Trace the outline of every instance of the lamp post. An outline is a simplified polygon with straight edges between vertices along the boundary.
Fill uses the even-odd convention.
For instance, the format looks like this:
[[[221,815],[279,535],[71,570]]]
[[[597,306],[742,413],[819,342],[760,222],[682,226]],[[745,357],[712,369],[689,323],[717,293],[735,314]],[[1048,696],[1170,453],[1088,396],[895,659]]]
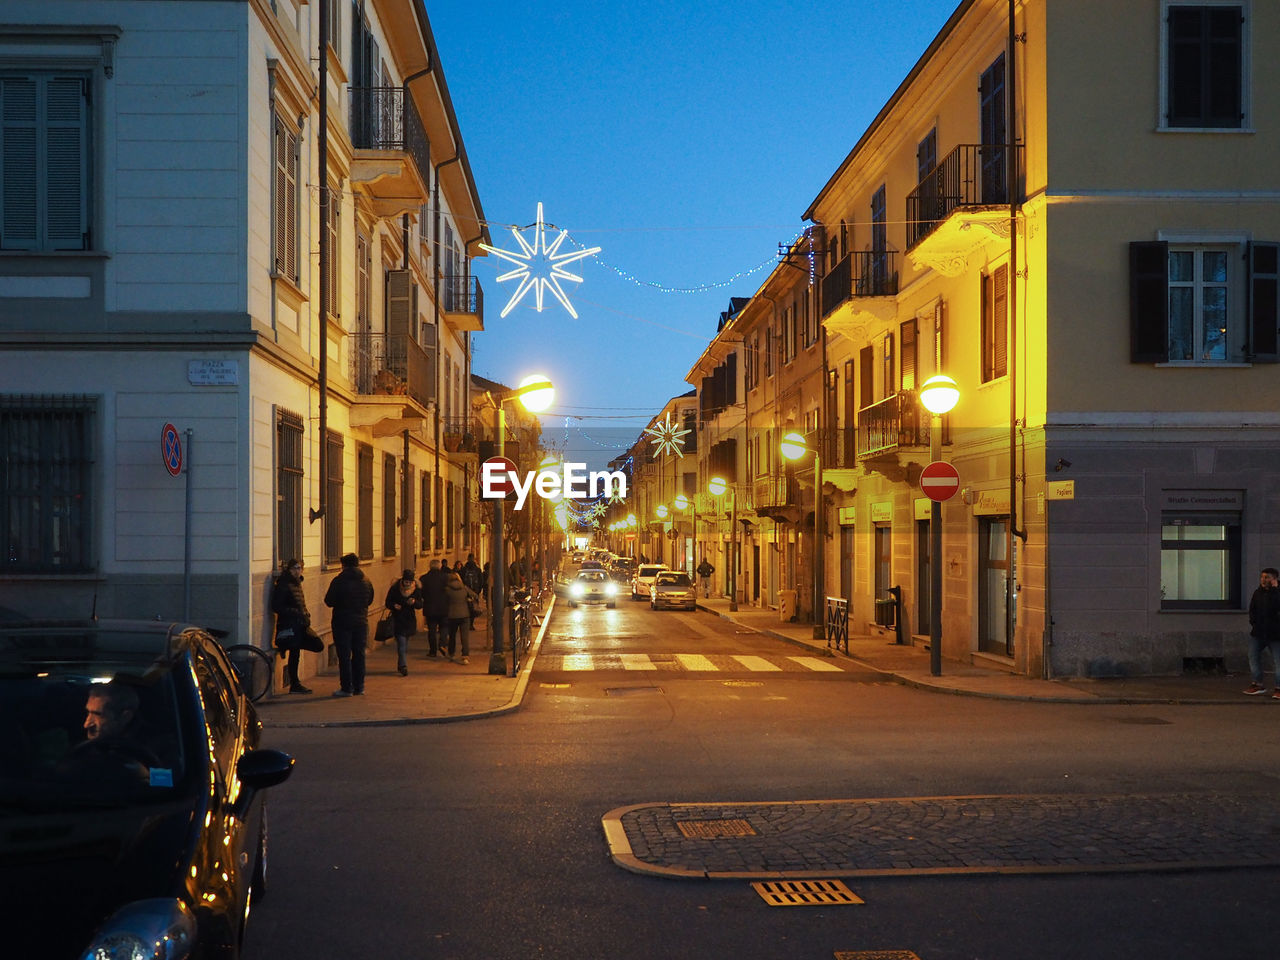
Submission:
[[[683,512],[689,509],[691,501],[685,494],[679,493],[675,498],[673,503],[676,509]],[[689,569],[690,567],[688,556],[685,552],[683,544],[681,542],[680,552],[682,560],[682,568]],[[696,506],[694,512],[694,529],[696,538]],[[696,544],[694,551],[696,555]]]
[[[824,558],[825,521],[822,497],[822,471],[819,445],[812,448],[814,463],[814,485],[815,495],[814,518],[814,538],[815,542],[813,568],[813,613],[814,617],[813,636],[817,639],[825,639],[825,569]],[[811,451],[802,434],[792,431],[783,436],[780,447],[783,457],[789,460],[798,460]]]
[[[931,499],[930,518],[930,671],[933,676],[941,676],[941,630],[942,578],[941,543],[941,501]],[[955,381],[946,375],[938,374],[923,382],[918,399],[932,415],[930,427],[930,460],[934,462],[941,460],[942,415],[954,408],[959,398],[959,390]]]
[[[493,541],[491,545],[490,610],[492,648],[488,674],[505,675],[506,667],[503,645],[506,604],[504,498],[498,497],[493,500]],[[554,400],[554,387],[548,378],[542,375],[531,375],[523,380],[511,396],[496,401],[489,399],[496,409],[496,456],[504,457],[506,420],[504,404],[518,400],[529,412],[539,412],[548,408]]]
[[[713,476],[708,485],[709,492],[718,497],[729,491],[731,502],[731,532],[730,551],[728,559],[729,577],[730,611],[735,613],[738,609],[736,586],[737,562],[737,529],[736,506],[736,491],[722,478]]]

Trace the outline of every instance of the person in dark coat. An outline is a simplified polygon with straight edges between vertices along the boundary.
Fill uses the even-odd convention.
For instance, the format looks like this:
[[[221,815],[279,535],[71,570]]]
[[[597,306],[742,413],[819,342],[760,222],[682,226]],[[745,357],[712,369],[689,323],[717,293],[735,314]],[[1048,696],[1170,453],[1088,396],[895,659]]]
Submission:
[[[1243,692],[1248,695],[1257,695],[1265,692],[1264,677],[1262,665],[1262,653],[1264,649],[1270,650],[1274,678],[1271,698],[1280,700],[1280,571],[1269,566],[1261,571],[1260,584],[1251,597],[1248,614],[1251,627],[1251,637],[1248,651],[1252,682]]]
[[[448,634],[448,654],[451,661],[455,658],[457,635],[461,632],[461,657],[457,662],[465,665],[469,663],[469,623],[471,606],[477,598],[475,594],[464,584],[459,573],[451,570],[445,589],[447,604]]]
[[[333,609],[332,630],[339,668],[340,688],[332,695],[341,697],[364,694],[365,656],[368,637],[368,610],[374,599],[373,585],[359,568],[359,559],[355,553],[348,553],[341,558],[342,569],[330,583],[324,598],[325,604]]]
[[[428,571],[421,580],[424,616],[427,626],[430,658],[437,658],[443,640],[447,615],[447,603],[445,592],[448,573],[442,569],[439,560],[432,560]]]
[[[414,571],[410,569],[405,569],[400,580],[390,586],[385,602],[386,608],[390,611],[397,646],[398,671],[402,677],[407,675],[407,654],[409,638],[417,632],[417,616],[415,611],[422,608],[423,596]]]
[[[302,588],[303,574],[303,564],[299,559],[293,558],[286,561],[273,586],[271,597],[271,609],[276,616],[275,643],[282,656],[288,656],[284,674],[289,693],[309,694],[313,691],[302,684],[298,674],[301,648],[300,641],[311,620]]]
[[[485,579],[484,574],[476,561],[473,553],[468,555],[467,561],[461,572],[462,583],[478,597],[483,596],[485,592]],[[476,619],[480,612],[479,602],[475,602],[471,607],[470,622],[470,629],[474,630]]]

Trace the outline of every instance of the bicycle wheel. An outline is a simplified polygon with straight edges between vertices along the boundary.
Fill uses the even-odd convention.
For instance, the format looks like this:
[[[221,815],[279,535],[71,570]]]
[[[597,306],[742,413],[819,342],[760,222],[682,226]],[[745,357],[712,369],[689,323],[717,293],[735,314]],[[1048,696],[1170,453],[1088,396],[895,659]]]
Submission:
[[[246,694],[251,700],[256,702],[266,694],[271,686],[273,667],[272,658],[268,652],[258,647],[247,644],[237,644],[225,648],[226,653],[238,675]]]

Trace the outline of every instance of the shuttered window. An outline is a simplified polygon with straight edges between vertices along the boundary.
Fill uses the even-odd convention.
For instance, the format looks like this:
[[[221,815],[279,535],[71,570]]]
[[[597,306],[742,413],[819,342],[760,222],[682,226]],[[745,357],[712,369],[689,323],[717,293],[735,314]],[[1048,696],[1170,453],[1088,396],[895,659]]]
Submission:
[[[384,556],[389,558],[397,555],[396,532],[398,527],[396,505],[396,496],[397,474],[395,456],[384,453],[383,486],[383,526]]]
[[[1165,73],[1166,125],[1171,128],[1202,128],[1225,129],[1239,128],[1244,125],[1243,88],[1246,21],[1242,4],[1172,4],[1168,9],[1166,24]]]
[[[337,563],[345,552],[343,546],[343,475],[344,441],[342,435],[334,431],[329,431],[326,440],[326,502],[324,514],[324,532],[325,560],[329,563]]]
[[[988,382],[1005,376],[1007,372],[1007,344],[1008,326],[1007,293],[1007,265],[1002,265],[992,273],[982,275],[982,363],[981,376],[982,382]]]
[[[367,444],[357,444],[357,553],[362,560],[373,559],[374,452]]]
[[[276,117],[273,141],[273,159],[274,169],[272,207],[273,215],[273,272],[295,283],[299,280],[298,241],[299,226],[298,203],[299,137],[281,118]]]
[[[39,251],[90,249],[89,206],[89,181],[91,162],[89,144],[89,78],[81,75],[31,73],[0,76],[0,207],[0,249]]]
[[[304,426],[301,416],[278,408],[276,415],[276,547],[278,557],[282,559],[302,557],[303,437]]]
[[[917,321],[913,319],[900,324],[901,357],[900,362],[900,390],[905,391],[913,391],[917,385]]]

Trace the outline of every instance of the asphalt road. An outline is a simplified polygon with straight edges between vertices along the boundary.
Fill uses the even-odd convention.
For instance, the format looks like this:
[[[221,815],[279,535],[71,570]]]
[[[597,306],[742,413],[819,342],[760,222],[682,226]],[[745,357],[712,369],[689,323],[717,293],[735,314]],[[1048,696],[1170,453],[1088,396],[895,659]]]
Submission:
[[[522,711],[490,720],[436,726],[272,730],[272,742],[299,758],[294,777],[271,796],[271,890],[250,921],[248,960],[311,958],[620,958],[834,958],[875,950],[923,958],[1232,958],[1270,955],[1275,939],[1266,911],[1280,871],[1263,868],[1162,873],[862,878],[848,881],[861,905],[770,907],[746,881],[660,879],[627,872],[611,862],[600,818],[623,805],[973,795],[1275,794],[1280,783],[1271,755],[1275,729],[1271,712],[1208,706],[1090,706],[1004,702],[932,694],[887,683],[847,662],[830,671],[794,661],[797,651],[704,614],[657,612],[623,599],[616,610],[594,607],[555,614]],[[1276,844],[1280,837],[1260,832],[1259,843]]]

